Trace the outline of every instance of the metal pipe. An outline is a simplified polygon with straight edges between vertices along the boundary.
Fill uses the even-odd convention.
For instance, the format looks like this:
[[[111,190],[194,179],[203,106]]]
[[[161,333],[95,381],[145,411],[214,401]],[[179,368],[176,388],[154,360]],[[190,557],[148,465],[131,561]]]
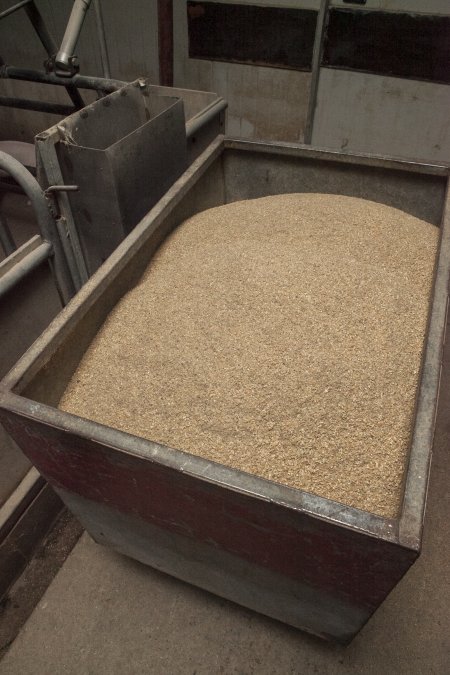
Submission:
[[[4,296],[7,292],[28,275],[52,255],[52,245],[48,242],[44,242],[18,262],[8,271],[4,275],[0,276],[0,298]]]
[[[54,255],[54,266],[56,284],[62,298],[65,303],[73,296],[74,290],[70,274],[56,226],[50,212],[48,203],[37,181],[21,163],[6,153],[0,151],[0,168],[10,175],[22,188],[30,200],[37,219],[40,230],[44,239],[52,244]]]
[[[81,110],[85,105],[84,101],[81,95],[76,87],[72,84],[68,84],[65,88],[71,100],[74,105],[75,110]]]
[[[186,123],[186,138],[188,139],[195,135],[201,128],[223,111],[225,111],[228,105],[226,101],[221,98],[212,104],[201,113],[190,120]]]
[[[97,32],[98,34],[103,75],[106,78],[110,78],[110,65],[104,24],[101,0],[94,0],[94,6],[96,17]]]
[[[107,93],[111,93],[130,83],[118,80],[75,74],[68,80],[68,78],[59,76],[54,73],[47,73],[30,69],[14,67],[14,66],[4,65],[0,67],[0,78],[4,78],[29,81],[49,84],[53,84],[67,87],[68,81],[78,88],[100,91]]]
[[[25,6],[25,10],[41,42],[49,57],[53,56],[56,52],[57,46],[52,36],[49,32],[46,26],[41,14],[34,1],[32,1]]]
[[[21,0],[23,1],[19,2],[15,5],[14,5],[0,13],[0,19],[2,19],[6,17],[20,9],[33,1],[31,0]]]
[[[29,19],[50,59],[56,54],[57,48],[56,43],[47,28],[40,12],[33,0],[24,0],[0,14],[0,19],[5,17],[23,7],[27,14]],[[66,82],[64,86],[75,107],[76,110],[83,108],[85,104],[79,92],[73,85]],[[35,110],[37,108],[27,108]],[[1,61],[0,65],[4,65]],[[62,114],[67,114],[63,112]]]
[[[8,256],[16,250],[17,248],[6,220],[5,218],[0,215],[0,243],[4,251],[5,256]]]
[[[50,59],[51,60],[55,55],[57,50],[57,46],[44,21],[41,14],[34,1],[32,0],[26,4],[25,9],[29,19]],[[79,92],[74,86],[70,84],[66,86],[66,90],[75,107],[76,110],[83,108],[85,104]]]
[[[91,0],[75,0],[72,9],[60,47],[56,55],[55,62],[56,66],[64,70],[71,70],[71,59],[74,54],[74,50],[76,45],[85,19],[86,13],[89,8]]]
[[[304,144],[311,144],[312,138],[315,110],[316,110],[319,81],[324,37],[328,19],[330,0],[321,0],[321,3],[317,19],[312,61],[312,73],[309,98],[307,117],[304,135]]]
[[[10,107],[20,109],[30,110],[54,114],[64,116],[68,116],[77,110],[72,106],[55,103],[51,103],[44,101],[23,99],[12,97],[0,96],[0,106]]]

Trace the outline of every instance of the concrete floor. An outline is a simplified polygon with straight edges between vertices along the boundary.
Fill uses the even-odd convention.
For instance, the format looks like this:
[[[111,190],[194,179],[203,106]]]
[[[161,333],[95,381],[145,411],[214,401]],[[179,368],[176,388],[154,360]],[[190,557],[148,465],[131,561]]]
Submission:
[[[51,529],[36,547],[33,557],[21,575],[0,603],[0,660],[11,644],[30,615],[33,611],[83,532],[83,528],[67,510],[63,510]]]
[[[450,425],[450,348],[447,344],[437,427],[423,551],[421,557],[348,648],[333,646],[169,577],[97,545],[85,534],[73,550],[0,665],[1,675],[89,674],[94,675],[153,673],[160,675],[209,675],[219,673],[244,675],[333,674],[384,675],[449,675],[450,669],[450,493],[448,489]]]

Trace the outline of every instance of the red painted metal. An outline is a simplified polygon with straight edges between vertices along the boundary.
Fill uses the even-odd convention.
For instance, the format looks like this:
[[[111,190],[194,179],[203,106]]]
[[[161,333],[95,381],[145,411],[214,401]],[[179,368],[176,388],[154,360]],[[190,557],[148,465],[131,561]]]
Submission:
[[[159,66],[159,84],[165,86],[173,86],[173,0],[158,0],[158,32]]]
[[[117,510],[167,530],[209,544],[287,577],[301,581],[372,613],[410,566],[418,554],[385,541],[332,524],[285,506],[246,495],[208,482],[142,457],[131,455],[57,428],[46,427],[44,434],[40,424],[10,413],[2,419],[7,430],[51,484],[95,502],[105,504]]]

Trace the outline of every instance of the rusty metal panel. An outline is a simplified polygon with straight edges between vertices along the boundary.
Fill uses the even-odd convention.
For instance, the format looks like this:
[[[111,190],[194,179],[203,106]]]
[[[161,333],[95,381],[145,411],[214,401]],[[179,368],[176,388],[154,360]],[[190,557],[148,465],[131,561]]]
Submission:
[[[446,167],[324,151],[293,145],[257,144],[217,139],[193,164],[127,238],[2,383],[0,390],[0,419],[16,441],[97,541],[211,591],[325,638],[348,643],[415,560],[420,550],[445,321],[450,260],[450,215],[448,204],[441,223],[442,232],[431,314],[402,512],[398,520],[387,519],[244,473],[58,410],[55,406],[83,352],[115,303],[136,282],[161,240],[190,214],[235,198],[237,180],[247,185],[250,197],[257,181],[269,195],[280,188],[279,175],[301,190],[302,174],[307,191],[315,180],[318,187],[361,196],[363,190],[389,204],[394,190],[407,202],[414,191],[436,203],[427,215],[437,221],[436,207],[443,215],[448,171]],[[264,170],[251,178],[249,164]]]

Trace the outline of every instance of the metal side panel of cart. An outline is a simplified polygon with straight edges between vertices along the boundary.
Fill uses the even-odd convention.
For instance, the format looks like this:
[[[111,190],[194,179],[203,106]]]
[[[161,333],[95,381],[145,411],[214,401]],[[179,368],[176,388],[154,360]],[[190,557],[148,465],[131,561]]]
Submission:
[[[2,382],[0,393],[0,419],[21,448],[53,486],[96,541],[245,606],[321,636],[345,643],[351,640],[415,560],[420,550],[446,316],[450,242],[448,211],[445,207],[448,172],[446,167],[343,154],[297,146],[242,142],[222,138],[216,139],[134,229]],[[390,520],[244,473],[60,411],[56,406],[83,354],[113,306],[136,283],[160,243],[182,220],[201,210],[238,199],[294,191],[327,192],[358,196],[396,206],[439,226],[441,235],[430,318],[401,512],[397,519]]]

